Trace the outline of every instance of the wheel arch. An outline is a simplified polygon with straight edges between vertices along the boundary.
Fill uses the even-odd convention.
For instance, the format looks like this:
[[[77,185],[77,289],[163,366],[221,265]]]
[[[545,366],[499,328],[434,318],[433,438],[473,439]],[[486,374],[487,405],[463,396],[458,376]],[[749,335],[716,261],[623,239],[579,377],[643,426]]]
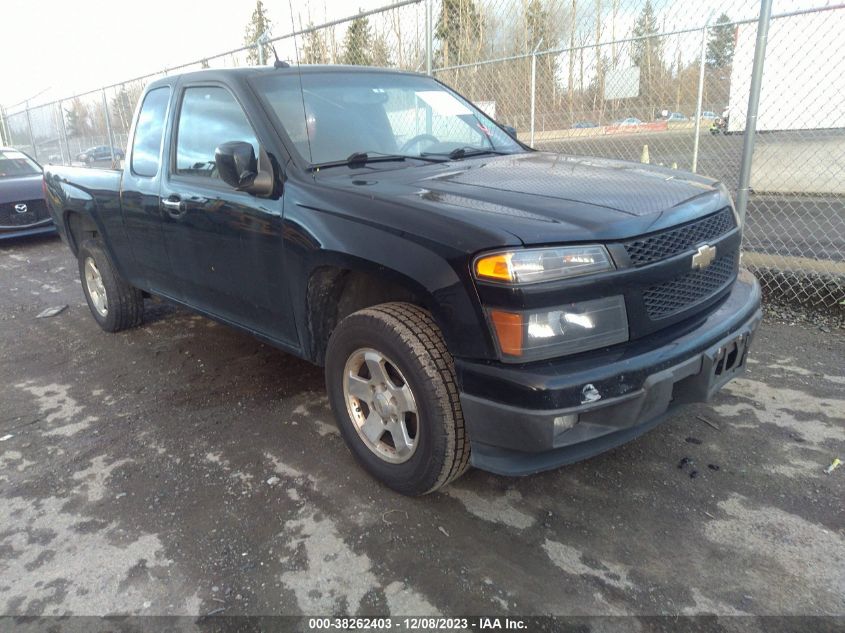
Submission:
[[[65,209],[62,214],[62,218],[68,239],[68,244],[75,257],[78,256],[79,247],[85,240],[99,237],[102,233],[101,229],[90,215],[75,209]]]
[[[311,269],[305,289],[306,353],[311,360],[320,365],[324,363],[327,344],[333,330],[342,319],[355,312],[379,304],[396,301],[414,304],[429,311],[445,335],[446,328],[438,316],[440,312],[438,303],[427,289],[418,282],[401,272],[354,258],[345,258],[324,262]]]

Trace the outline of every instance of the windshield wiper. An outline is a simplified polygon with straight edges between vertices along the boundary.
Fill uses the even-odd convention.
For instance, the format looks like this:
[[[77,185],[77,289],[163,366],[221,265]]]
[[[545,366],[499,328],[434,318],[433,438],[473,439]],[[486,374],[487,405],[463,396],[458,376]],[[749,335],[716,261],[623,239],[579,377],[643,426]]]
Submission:
[[[362,166],[368,163],[379,162],[402,161],[409,159],[417,159],[429,162],[442,162],[444,159],[430,157],[383,153],[377,152],[368,151],[364,152],[354,152],[344,160],[333,161],[316,164],[310,167],[314,171],[330,167],[343,166]]]
[[[454,160],[467,157],[488,154],[505,155],[509,153],[490,148],[460,147],[454,149],[447,153],[434,153],[436,152],[423,153],[424,156],[435,155],[448,156],[449,160]]]
[[[373,162],[404,161],[407,157],[400,155],[394,155],[390,154],[376,155],[371,156],[369,152],[354,152],[344,160],[331,161],[317,164],[311,166],[311,170],[318,170],[331,167],[342,166],[355,166]]]

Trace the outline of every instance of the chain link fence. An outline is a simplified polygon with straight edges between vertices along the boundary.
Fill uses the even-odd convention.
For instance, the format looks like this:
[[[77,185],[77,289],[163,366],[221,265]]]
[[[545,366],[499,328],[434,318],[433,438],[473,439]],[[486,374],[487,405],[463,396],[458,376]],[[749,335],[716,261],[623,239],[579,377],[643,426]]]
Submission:
[[[771,298],[826,307],[842,305],[845,300],[845,153],[845,49],[840,42],[845,26],[845,5],[821,0],[773,0],[707,0],[697,3],[643,0],[408,0],[318,25],[306,8],[293,16],[297,31],[276,38],[266,34],[257,45],[233,50],[53,103],[1,112],[0,129],[6,143],[32,153],[40,162],[102,166],[123,158],[134,109],[146,83],[163,75],[207,68],[239,67],[272,61],[273,45],[282,59],[305,64],[322,63],[384,66],[430,74],[459,91],[501,123],[516,128],[520,139],[537,149],[638,161],[719,178],[732,190],[745,217],[744,263],[758,274]],[[762,23],[768,37],[757,42],[760,7],[772,15]],[[751,94],[754,133],[746,128]],[[758,94],[754,93],[754,78],[763,80]]]

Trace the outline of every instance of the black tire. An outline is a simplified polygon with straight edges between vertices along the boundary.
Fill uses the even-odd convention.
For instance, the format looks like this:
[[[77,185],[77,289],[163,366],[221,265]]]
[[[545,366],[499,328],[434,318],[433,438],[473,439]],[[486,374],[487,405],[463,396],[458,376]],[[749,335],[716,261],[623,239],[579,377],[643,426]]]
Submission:
[[[405,303],[386,303],[359,311],[345,318],[334,330],[328,344],[325,373],[329,400],[342,435],[358,462],[374,477],[392,489],[407,495],[420,495],[432,492],[461,476],[469,467],[470,445],[466,434],[453,363],[439,329],[428,312],[414,305]],[[344,374],[347,362],[357,351],[368,348],[384,354],[399,371],[412,391],[418,412],[415,428],[416,447],[408,460],[401,463],[391,463],[381,458],[362,439],[349,412],[344,391]]]
[[[78,266],[84,294],[90,310],[98,325],[107,332],[116,332],[138,326],[142,323],[144,303],[141,291],[130,285],[118,274],[101,244],[96,239],[89,239],[82,243],[78,252]],[[107,302],[106,314],[101,314],[96,307],[87,283],[85,269],[88,258],[92,259],[101,277]]]

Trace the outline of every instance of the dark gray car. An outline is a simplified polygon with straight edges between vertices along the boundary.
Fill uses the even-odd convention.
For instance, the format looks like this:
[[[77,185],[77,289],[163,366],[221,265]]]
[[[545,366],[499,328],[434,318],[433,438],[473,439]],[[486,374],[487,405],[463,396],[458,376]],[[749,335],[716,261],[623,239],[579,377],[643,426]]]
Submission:
[[[124,160],[124,150],[115,147],[103,146],[95,146],[87,149],[77,155],[75,159],[88,165],[95,162],[110,161],[114,158],[116,160]]]
[[[55,227],[47,209],[44,198],[42,168],[37,162],[24,153],[13,148],[0,147],[0,239],[55,232]]]

